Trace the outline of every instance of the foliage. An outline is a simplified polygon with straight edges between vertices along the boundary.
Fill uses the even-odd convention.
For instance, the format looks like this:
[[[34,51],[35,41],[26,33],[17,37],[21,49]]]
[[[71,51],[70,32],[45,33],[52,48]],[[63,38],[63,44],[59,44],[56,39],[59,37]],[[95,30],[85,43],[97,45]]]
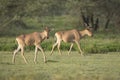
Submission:
[[[119,18],[120,16],[119,14],[120,12],[119,6],[120,2],[119,0],[0,0],[0,35],[2,36],[6,35],[7,32],[13,35],[12,30],[17,30],[17,27],[19,31],[19,25],[23,26],[23,27],[20,28],[26,27],[31,28],[29,25],[27,26],[24,25],[27,25],[26,21],[23,20],[23,18],[30,19],[36,18],[38,22],[36,24],[32,22],[32,23],[36,25],[32,26],[33,29],[34,27],[40,23],[39,21],[43,21],[46,16],[48,17],[52,17],[50,20],[50,21],[54,19],[54,17],[70,15],[69,21],[73,19],[71,17],[75,18],[76,22],[75,25],[83,26],[84,23],[83,22],[81,16],[81,12],[84,12],[85,15],[89,15],[93,14],[95,18],[99,18],[100,22],[100,24],[99,26],[103,28],[103,27],[107,25],[107,28],[112,25],[113,28],[116,29],[116,26],[119,26],[120,20]],[[14,25],[16,21],[20,24]],[[47,25],[43,23],[45,22],[41,22],[41,25],[42,24]],[[44,25],[42,25],[38,27],[42,27]],[[54,26],[57,28],[58,25]],[[67,23],[67,21],[63,21],[66,23]],[[55,23],[50,23],[53,24]],[[67,27],[69,27],[68,25]],[[65,28],[65,25],[64,26]]]

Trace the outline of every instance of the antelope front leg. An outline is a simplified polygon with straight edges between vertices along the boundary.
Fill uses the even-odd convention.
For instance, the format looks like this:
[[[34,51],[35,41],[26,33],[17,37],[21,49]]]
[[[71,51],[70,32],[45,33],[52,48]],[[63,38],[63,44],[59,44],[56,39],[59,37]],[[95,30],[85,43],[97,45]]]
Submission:
[[[35,54],[34,61],[36,65],[37,57],[38,49],[36,45],[35,50]]]
[[[60,50],[60,46],[61,42],[59,42],[57,47],[60,54],[61,56],[62,54]]]
[[[75,41],[81,54],[82,55],[83,55],[83,51],[81,49],[80,45],[78,41]]]
[[[24,60],[27,65],[28,63],[24,55],[24,48],[22,46],[21,51],[21,55]]]
[[[46,62],[46,57],[44,52],[41,46],[38,46],[38,47],[41,51],[43,55],[44,59],[45,64]]]

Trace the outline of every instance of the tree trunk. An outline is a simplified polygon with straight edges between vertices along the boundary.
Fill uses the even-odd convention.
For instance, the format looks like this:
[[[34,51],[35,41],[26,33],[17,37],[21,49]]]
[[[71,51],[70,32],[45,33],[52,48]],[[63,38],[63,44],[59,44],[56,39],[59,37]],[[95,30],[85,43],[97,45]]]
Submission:
[[[97,18],[94,25],[94,31],[97,31],[99,27],[99,18]]]
[[[103,29],[108,29],[109,21],[110,23],[110,18],[108,18],[105,24],[105,28]]]
[[[114,14],[114,12],[110,12],[112,13],[108,13],[107,17],[106,20],[107,18],[104,29],[108,29],[108,26]]]
[[[82,12],[81,11],[81,16],[85,27],[88,26],[89,26],[89,20],[90,22],[89,18],[90,18],[88,14],[87,16]]]
[[[94,28],[94,15],[92,13],[90,19],[91,23],[91,27]]]

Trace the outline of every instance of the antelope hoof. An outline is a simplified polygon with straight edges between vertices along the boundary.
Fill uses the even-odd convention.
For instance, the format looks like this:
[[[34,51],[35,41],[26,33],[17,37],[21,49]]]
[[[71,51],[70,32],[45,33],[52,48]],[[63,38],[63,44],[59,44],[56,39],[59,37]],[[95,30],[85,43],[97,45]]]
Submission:
[[[62,56],[62,53],[60,53],[60,56]]]
[[[68,53],[68,57],[70,54],[71,53]]]
[[[44,63],[47,63],[46,59],[45,61],[44,59]]]
[[[50,53],[50,56],[52,56],[52,53]]]
[[[24,62],[27,64],[28,64],[28,62]]]
[[[15,60],[13,59],[12,58],[12,63],[15,64]]]
[[[82,51],[81,56],[84,56]]]
[[[53,53],[53,51],[51,51],[50,54],[51,56]]]
[[[45,56],[44,59],[44,63],[48,62],[47,61]]]
[[[38,64],[36,63],[38,62],[34,61],[35,64]]]

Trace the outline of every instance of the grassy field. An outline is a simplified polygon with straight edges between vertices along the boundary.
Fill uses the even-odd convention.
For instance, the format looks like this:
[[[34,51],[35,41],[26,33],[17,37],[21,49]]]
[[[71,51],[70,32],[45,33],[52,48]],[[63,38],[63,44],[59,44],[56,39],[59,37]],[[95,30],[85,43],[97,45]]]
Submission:
[[[42,55],[39,51],[40,54],[38,54],[38,63],[36,64],[35,65],[33,61],[34,53],[33,51],[28,52],[27,50],[25,53],[25,55],[29,63],[30,64],[25,64],[20,54],[17,54],[16,59],[16,63],[14,64],[11,63],[12,56],[12,52],[8,52],[2,51],[0,53],[0,80],[120,80],[120,53],[118,52],[110,52],[103,54],[97,53],[99,54],[88,54],[87,52],[85,56],[80,56],[77,51],[72,51],[71,55],[67,56],[67,51],[62,51],[63,55],[60,56],[56,50],[52,56],[48,55],[51,53],[49,51],[45,52],[47,56],[47,63],[45,63],[44,64]]]

